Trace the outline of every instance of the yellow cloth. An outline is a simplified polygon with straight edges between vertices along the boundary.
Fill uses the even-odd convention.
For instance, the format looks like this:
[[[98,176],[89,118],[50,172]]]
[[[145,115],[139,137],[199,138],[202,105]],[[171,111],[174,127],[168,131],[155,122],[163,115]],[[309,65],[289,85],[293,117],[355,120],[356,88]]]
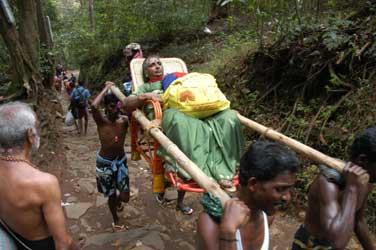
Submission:
[[[189,116],[202,119],[213,115],[230,107],[230,103],[218,87],[215,79],[211,74],[191,73],[173,81],[162,96],[164,104],[164,109],[173,108],[184,113]]]

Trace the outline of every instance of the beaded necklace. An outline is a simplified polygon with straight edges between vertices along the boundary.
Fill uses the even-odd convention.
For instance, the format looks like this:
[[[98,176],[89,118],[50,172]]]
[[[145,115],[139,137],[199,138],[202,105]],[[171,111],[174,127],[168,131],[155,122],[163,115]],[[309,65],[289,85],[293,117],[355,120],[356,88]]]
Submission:
[[[29,161],[30,160],[20,158],[16,158],[12,156],[0,156],[0,160],[10,162],[23,162],[34,168],[38,169],[34,164]]]

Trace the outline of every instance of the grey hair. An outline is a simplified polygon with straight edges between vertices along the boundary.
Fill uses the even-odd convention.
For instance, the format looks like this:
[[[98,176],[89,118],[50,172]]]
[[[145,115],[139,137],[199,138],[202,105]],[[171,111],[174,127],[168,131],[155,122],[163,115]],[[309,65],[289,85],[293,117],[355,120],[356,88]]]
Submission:
[[[142,68],[143,77],[145,82],[148,81],[149,81],[149,76],[147,75],[147,71],[149,64],[150,59],[153,58],[158,58],[156,59],[160,60],[160,57],[157,55],[151,55],[149,56],[143,61]]]
[[[21,102],[10,102],[0,106],[0,148],[6,149],[17,148],[22,148],[25,142],[28,129],[32,129],[36,130],[36,126],[37,118],[35,112],[31,109],[29,105]]]

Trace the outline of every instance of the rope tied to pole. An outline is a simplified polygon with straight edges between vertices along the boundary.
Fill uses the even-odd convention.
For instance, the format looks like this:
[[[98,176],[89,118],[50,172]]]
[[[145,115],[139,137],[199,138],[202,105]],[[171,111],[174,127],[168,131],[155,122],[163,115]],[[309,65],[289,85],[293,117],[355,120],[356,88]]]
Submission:
[[[144,127],[144,129],[148,136],[152,137],[153,136],[149,133],[152,131],[150,130],[155,128],[160,130],[163,131],[161,125],[160,126],[161,122],[161,120],[160,119],[157,119],[153,120],[148,124]]]
[[[267,138],[267,133],[273,129],[269,127],[267,127],[263,133],[260,135],[264,138]]]

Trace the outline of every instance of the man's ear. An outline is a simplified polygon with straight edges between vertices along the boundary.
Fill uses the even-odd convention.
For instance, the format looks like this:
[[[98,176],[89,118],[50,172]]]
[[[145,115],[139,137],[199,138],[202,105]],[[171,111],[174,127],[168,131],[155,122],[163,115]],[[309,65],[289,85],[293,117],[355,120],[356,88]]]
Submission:
[[[26,139],[29,144],[32,145],[34,141],[34,138],[35,134],[32,128],[28,128],[27,131],[27,135],[26,133],[27,138]]]
[[[247,187],[250,192],[254,192],[256,190],[258,183],[257,179],[254,177],[250,177],[248,180]]]

